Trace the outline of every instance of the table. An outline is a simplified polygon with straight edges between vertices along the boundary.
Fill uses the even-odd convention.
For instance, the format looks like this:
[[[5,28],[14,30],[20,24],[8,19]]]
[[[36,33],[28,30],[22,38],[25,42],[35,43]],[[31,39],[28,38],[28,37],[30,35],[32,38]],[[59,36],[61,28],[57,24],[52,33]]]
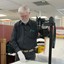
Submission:
[[[36,61],[30,61],[32,60],[24,62],[19,61],[12,63],[9,64],[47,64],[49,63],[45,63]]]

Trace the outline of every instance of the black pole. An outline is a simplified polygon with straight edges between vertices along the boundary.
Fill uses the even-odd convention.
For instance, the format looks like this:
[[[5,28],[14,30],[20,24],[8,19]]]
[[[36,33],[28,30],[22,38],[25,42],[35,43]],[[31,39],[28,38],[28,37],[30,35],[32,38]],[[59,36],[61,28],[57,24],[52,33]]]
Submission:
[[[49,43],[50,41],[49,46],[49,57],[48,64],[51,64],[52,60],[52,43],[53,35],[52,37],[53,29],[53,25],[51,23],[50,28],[50,39]]]

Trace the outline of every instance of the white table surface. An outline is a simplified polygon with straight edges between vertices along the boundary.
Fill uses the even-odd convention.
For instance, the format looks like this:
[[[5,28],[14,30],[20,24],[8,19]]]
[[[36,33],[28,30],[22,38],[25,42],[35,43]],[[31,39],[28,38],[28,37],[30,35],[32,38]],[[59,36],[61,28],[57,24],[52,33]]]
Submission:
[[[49,63],[45,63],[36,61],[28,61],[24,62],[16,61],[18,62],[10,63],[11,64],[47,64]]]

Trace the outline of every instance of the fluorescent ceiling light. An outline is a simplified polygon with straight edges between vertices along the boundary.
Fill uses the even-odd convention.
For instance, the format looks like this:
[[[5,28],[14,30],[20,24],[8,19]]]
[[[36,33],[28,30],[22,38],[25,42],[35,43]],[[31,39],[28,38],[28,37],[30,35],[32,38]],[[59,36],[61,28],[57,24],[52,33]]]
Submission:
[[[9,19],[0,19],[1,20],[11,20]]]
[[[32,17],[30,18],[36,19],[36,17]]]
[[[41,18],[48,18],[45,16],[41,16]]]
[[[64,15],[64,9],[57,9],[57,10],[60,14]]]
[[[55,19],[62,19],[58,16],[55,16]]]
[[[8,22],[13,21],[10,19],[0,19],[1,21]]]
[[[0,17],[4,17],[8,15],[0,14]]]
[[[40,16],[37,18],[42,17],[40,18],[45,18],[46,19],[48,17],[44,16]],[[34,17],[32,17],[30,18],[36,19],[35,15]]]

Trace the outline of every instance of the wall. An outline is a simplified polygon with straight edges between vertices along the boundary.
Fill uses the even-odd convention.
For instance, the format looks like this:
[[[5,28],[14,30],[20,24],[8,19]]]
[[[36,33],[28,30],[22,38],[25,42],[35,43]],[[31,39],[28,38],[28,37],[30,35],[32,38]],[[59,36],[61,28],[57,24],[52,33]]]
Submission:
[[[7,39],[8,42],[10,39],[13,27],[13,26],[8,25],[4,25],[0,24],[0,39],[5,38]]]

